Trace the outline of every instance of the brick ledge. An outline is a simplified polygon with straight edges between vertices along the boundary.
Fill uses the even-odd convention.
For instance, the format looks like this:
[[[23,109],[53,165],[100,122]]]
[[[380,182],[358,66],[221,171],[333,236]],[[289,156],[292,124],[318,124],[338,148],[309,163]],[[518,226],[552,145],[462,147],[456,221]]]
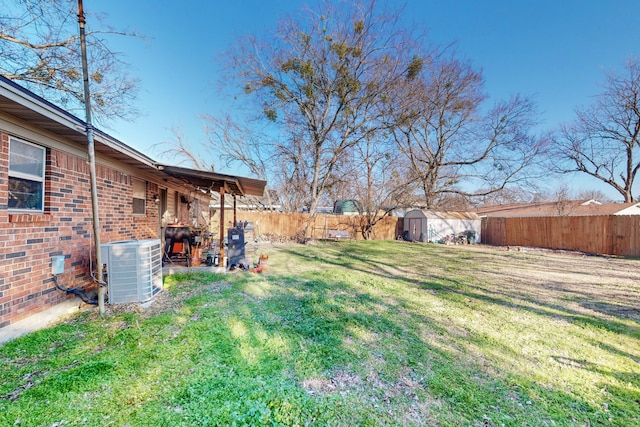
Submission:
[[[9,214],[9,223],[26,223],[47,222],[51,222],[52,218],[52,215],[42,214]]]

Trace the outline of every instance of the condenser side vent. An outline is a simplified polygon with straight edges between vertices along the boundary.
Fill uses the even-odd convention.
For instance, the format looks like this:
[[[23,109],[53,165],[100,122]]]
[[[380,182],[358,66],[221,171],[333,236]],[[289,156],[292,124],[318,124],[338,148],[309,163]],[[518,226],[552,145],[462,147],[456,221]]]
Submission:
[[[157,239],[149,239],[145,240],[139,240],[117,241],[101,245],[102,262],[106,264],[108,291],[108,300],[110,304],[136,302],[145,302],[153,298],[162,288],[162,260],[161,241]]]

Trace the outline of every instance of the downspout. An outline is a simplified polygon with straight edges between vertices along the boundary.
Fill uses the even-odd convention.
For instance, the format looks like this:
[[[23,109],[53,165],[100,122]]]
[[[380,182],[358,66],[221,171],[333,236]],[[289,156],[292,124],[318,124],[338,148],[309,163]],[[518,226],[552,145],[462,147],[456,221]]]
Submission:
[[[105,303],[106,287],[103,279],[102,270],[100,231],[97,188],[96,177],[96,163],[95,156],[94,135],[91,117],[90,90],[89,84],[85,30],[85,24],[86,22],[84,14],[82,0],[78,0],[78,19],[80,35],[82,63],[84,90],[84,97],[86,117],[86,127],[87,143],[91,188],[91,194],[93,217],[94,244],[96,253],[96,280],[98,284],[98,301],[99,311],[101,315],[105,313]]]

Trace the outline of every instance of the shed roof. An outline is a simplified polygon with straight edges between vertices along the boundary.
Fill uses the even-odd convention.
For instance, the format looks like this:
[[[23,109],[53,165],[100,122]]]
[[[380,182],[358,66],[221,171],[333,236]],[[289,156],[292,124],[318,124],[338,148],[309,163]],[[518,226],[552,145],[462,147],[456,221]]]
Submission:
[[[434,211],[419,209],[415,209],[406,213],[404,217],[424,217],[428,219],[449,219],[470,220],[481,219],[475,212],[466,212],[444,211]]]

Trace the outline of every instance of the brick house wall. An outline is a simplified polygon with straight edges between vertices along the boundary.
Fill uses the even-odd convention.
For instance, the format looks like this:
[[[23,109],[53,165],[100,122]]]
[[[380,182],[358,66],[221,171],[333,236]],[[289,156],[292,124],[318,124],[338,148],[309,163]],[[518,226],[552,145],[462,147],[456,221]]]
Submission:
[[[59,275],[59,282],[65,287],[97,287],[90,278],[96,267],[93,215],[85,123],[77,117],[0,75],[0,335],[3,328],[70,298],[76,298],[56,289],[52,273],[52,257],[64,256],[64,272]],[[203,177],[191,170],[159,164],[148,156],[96,129],[96,177],[101,244],[134,239],[163,238],[165,227],[176,222],[200,232],[211,227],[215,210],[209,207],[211,199],[209,193],[223,185],[236,194],[262,196],[266,182],[254,179],[210,173]],[[14,139],[22,142],[10,147]]]
[[[55,288],[51,271],[51,257],[61,255],[65,256],[65,270],[58,280],[65,286],[75,287],[90,283],[89,274],[95,267],[95,259],[89,167],[86,157],[51,147],[46,148],[44,212],[35,214],[12,213],[8,208],[9,134],[0,128],[0,329],[72,297]],[[160,238],[160,228],[158,206],[155,201],[161,186],[148,177],[133,175],[137,172],[115,165],[113,161],[102,162],[98,160],[96,171],[102,243],[121,240]],[[145,215],[133,214],[133,178],[146,181]],[[181,205],[178,216],[188,218]]]

